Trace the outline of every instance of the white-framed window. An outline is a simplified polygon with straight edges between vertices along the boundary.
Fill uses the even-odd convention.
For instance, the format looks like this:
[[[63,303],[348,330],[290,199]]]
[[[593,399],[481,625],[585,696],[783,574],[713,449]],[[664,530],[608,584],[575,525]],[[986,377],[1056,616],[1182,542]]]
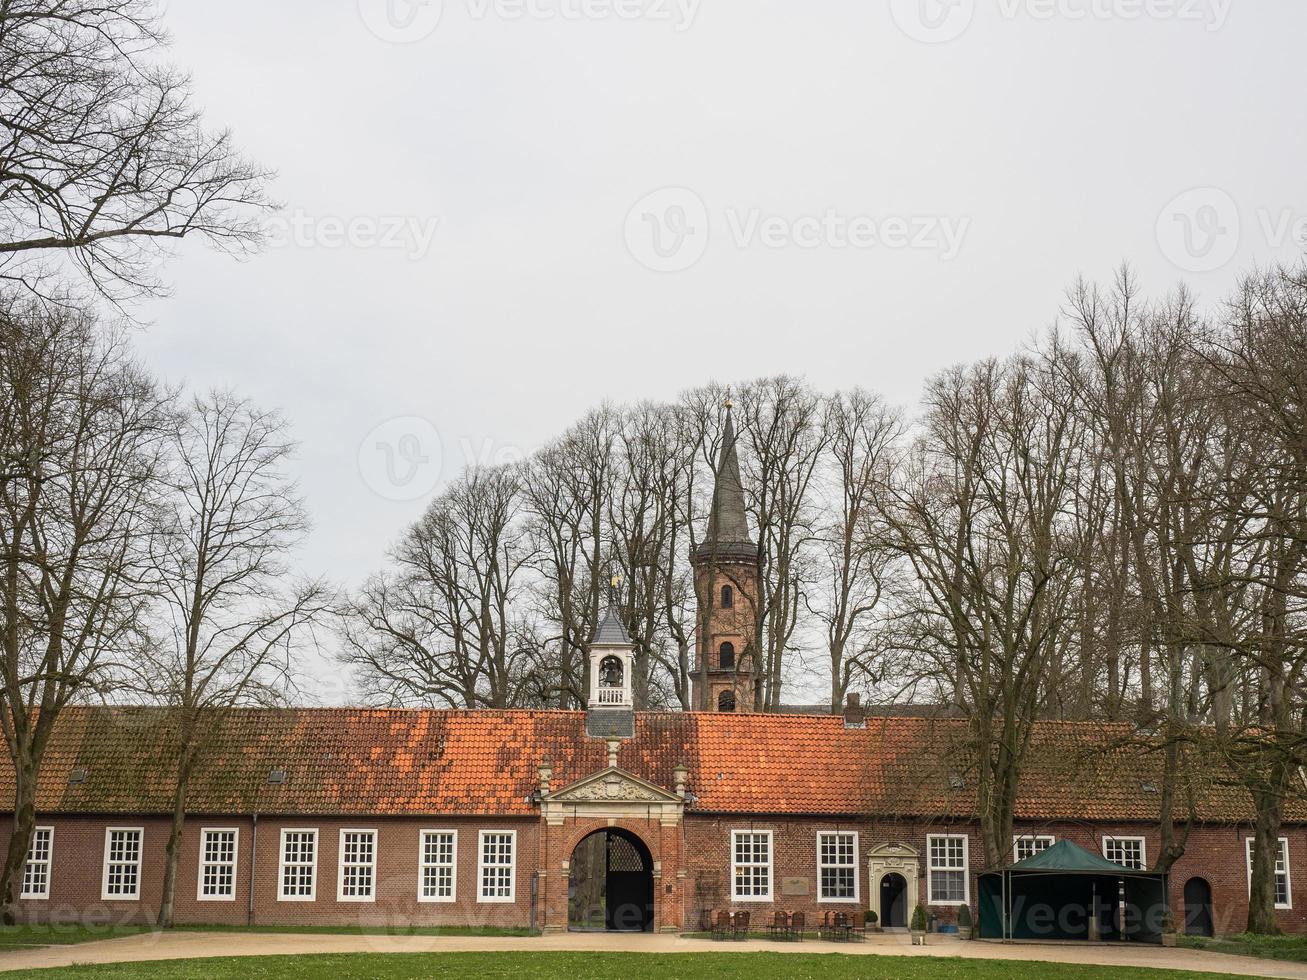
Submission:
[[[281,832],[278,900],[283,901],[314,901],[316,896],[316,876],[318,832],[316,828],[283,828]]]
[[[817,833],[818,901],[829,902],[857,902],[859,897],[858,866],[858,836],[857,832],[823,831]]]
[[[375,901],[376,831],[371,829],[341,829],[339,841],[338,880],[337,900],[344,902],[370,902]]]
[[[479,838],[478,877],[478,902],[497,902],[512,903],[515,898],[515,847],[516,831],[495,831],[481,830]]]
[[[424,830],[420,832],[418,902],[454,902],[456,894],[457,842],[457,830]]]
[[[1103,856],[1108,860],[1127,868],[1138,870],[1145,870],[1147,866],[1146,861],[1146,848],[1145,837],[1104,837],[1102,842],[1103,850]]]
[[[199,863],[197,882],[197,901],[230,901],[235,899],[235,886],[239,833],[237,828],[202,828],[200,836]]]
[[[1292,909],[1291,886],[1287,838],[1280,837],[1278,841],[1278,850],[1275,863],[1275,895],[1274,904],[1276,909]],[[1249,891],[1251,892],[1251,884],[1253,861],[1254,838],[1248,837],[1246,841],[1246,859]]]
[[[928,905],[963,905],[969,902],[968,838],[964,835],[927,835],[928,866]]]
[[[1055,843],[1055,837],[1051,835],[1015,835],[1013,839],[1014,855],[1014,862],[1020,862],[1045,851]]]
[[[772,902],[772,830],[733,830],[731,834],[732,868],[732,899],[739,901]]]
[[[135,900],[139,899],[143,827],[107,827],[105,833],[105,845],[102,884],[102,900]]]
[[[54,827],[48,826],[38,826],[34,830],[24,868],[20,898],[41,900],[48,899],[50,894],[52,851]]]

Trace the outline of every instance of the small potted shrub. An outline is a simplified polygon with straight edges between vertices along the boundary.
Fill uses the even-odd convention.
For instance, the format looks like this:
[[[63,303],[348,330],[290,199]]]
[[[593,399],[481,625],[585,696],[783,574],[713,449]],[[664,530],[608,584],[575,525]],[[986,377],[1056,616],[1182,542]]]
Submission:
[[[957,921],[959,938],[970,939],[974,937],[974,923],[971,911],[969,905],[964,904],[958,908]]]
[[[917,904],[914,909],[911,916],[909,926],[912,945],[925,945],[925,937],[928,925],[927,911],[923,905]]]
[[[868,909],[865,918],[865,922],[867,930],[878,932],[882,931],[878,924],[878,915],[874,909]]]

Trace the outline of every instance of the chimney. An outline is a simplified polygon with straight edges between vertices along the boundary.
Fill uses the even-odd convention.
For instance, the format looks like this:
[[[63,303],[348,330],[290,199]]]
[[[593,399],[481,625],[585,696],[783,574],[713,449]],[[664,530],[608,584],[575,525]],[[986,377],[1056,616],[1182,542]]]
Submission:
[[[845,728],[860,729],[865,727],[865,713],[861,705],[859,693],[847,693],[846,698],[846,704],[843,715]]]

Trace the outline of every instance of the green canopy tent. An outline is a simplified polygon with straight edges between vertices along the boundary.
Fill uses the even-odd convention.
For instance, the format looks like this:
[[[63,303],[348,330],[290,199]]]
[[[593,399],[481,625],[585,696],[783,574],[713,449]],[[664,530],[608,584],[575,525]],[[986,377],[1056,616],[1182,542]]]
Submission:
[[[1164,920],[1169,911],[1166,873],[1122,867],[1065,839],[1037,854],[998,871],[979,876],[979,924],[981,937],[998,939],[1119,940],[1160,943]]]

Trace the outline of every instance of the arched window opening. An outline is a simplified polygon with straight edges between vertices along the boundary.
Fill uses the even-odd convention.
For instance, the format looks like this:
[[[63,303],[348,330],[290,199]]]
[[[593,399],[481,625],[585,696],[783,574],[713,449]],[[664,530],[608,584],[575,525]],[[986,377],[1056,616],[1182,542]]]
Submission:
[[[721,644],[719,648],[718,665],[720,669],[733,669],[735,666],[735,650],[732,642],[726,641]]]
[[[623,666],[621,660],[615,656],[607,656],[600,663],[600,686],[607,688],[621,688],[623,684]]]
[[[726,609],[733,608],[734,594],[733,587],[729,585],[724,585],[721,589],[721,608]]]
[[[722,712],[734,712],[736,709],[736,697],[733,691],[727,690],[720,693],[718,699],[718,710]]]

